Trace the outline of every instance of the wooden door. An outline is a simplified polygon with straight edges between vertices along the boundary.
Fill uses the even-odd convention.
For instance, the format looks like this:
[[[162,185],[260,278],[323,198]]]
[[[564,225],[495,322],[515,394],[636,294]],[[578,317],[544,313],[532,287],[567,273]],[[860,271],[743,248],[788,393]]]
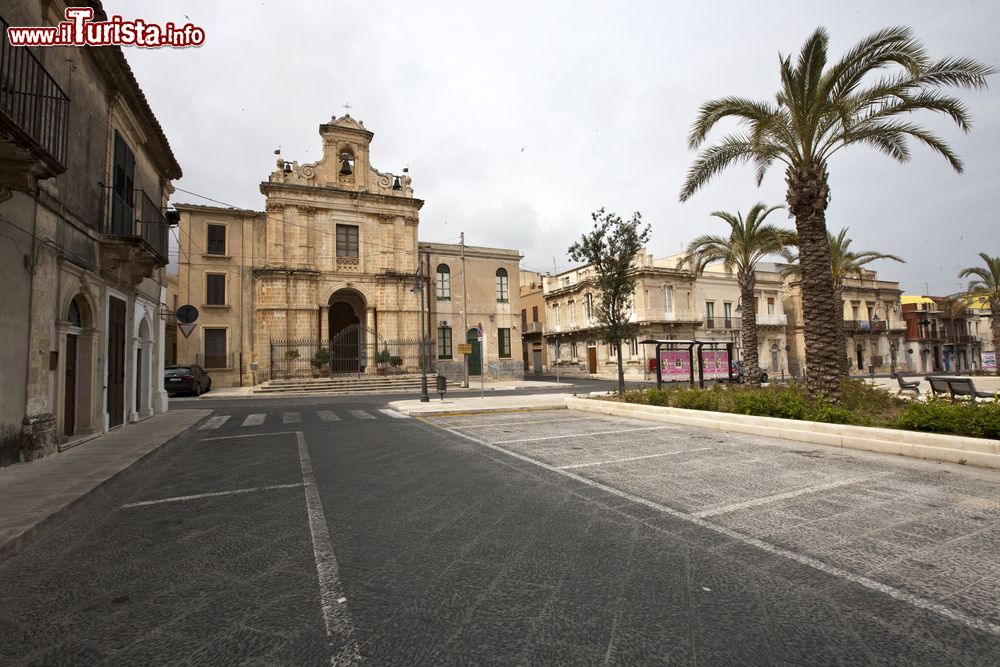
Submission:
[[[126,302],[111,296],[109,304],[108,349],[107,403],[108,407],[109,426],[113,427],[124,423],[125,369],[125,354]]]
[[[543,369],[542,349],[533,349],[533,369],[535,374],[541,374]]]
[[[596,347],[588,347],[588,372],[591,374],[597,374],[597,351]]]
[[[76,392],[77,372],[77,336],[69,333],[66,340],[66,349],[64,387],[64,434],[69,437],[75,434]]]
[[[478,376],[482,374],[482,359],[481,344],[478,339],[478,334],[476,329],[470,329],[467,334],[467,343],[472,344],[472,353],[467,356],[468,372],[469,376]]]

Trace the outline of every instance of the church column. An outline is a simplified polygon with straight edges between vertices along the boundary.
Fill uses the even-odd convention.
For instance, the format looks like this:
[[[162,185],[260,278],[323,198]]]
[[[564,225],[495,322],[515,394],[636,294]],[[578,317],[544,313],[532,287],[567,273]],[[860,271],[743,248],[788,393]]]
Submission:
[[[320,326],[320,339],[323,344],[325,344],[330,340],[329,319],[329,305],[319,307],[321,311]]]

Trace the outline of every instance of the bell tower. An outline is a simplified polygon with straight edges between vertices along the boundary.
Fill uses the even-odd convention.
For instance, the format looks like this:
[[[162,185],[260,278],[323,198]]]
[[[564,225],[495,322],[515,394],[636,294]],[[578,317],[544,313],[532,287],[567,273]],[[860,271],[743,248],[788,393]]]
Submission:
[[[347,114],[320,126],[320,134],[322,138],[324,154],[323,163],[327,166],[326,175],[331,178],[331,184],[338,188],[350,190],[366,190],[368,185],[369,173],[369,147],[374,134],[365,128],[362,123]]]

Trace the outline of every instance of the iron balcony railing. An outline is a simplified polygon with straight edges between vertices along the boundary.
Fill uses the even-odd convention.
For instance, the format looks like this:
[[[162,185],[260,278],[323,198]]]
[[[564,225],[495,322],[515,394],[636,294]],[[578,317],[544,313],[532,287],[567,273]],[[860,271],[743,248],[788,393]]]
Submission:
[[[739,329],[741,325],[741,318],[735,317],[706,317],[704,320],[704,325],[706,329],[727,329],[725,330]]]
[[[844,328],[850,333],[885,333],[888,329],[886,322],[882,320],[844,320]]]
[[[0,37],[0,127],[8,127],[20,142],[28,140],[35,145],[28,148],[40,148],[43,153],[40,157],[47,163],[54,175],[64,172],[66,168],[66,159],[70,100],[39,60],[25,47],[15,47],[10,44],[7,34],[8,23],[0,16],[0,27],[3,33]]]
[[[125,209],[125,214],[108,220],[106,233],[111,236],[133,239],[141,239],[147,242],[163,264],[167,264],[168,248],[169,222],[163,213],[160,206],[155,202],[142,190],[133,190],[133,209]]]

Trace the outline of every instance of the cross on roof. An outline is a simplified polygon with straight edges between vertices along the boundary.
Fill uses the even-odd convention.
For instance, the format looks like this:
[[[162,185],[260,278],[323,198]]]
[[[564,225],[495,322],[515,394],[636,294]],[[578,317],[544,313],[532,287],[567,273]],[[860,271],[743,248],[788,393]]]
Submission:
[[[346,103],[342,105],[344,109],[345,108],[349,112],[350,107],[351,108],[353,107],[348,103]]]

